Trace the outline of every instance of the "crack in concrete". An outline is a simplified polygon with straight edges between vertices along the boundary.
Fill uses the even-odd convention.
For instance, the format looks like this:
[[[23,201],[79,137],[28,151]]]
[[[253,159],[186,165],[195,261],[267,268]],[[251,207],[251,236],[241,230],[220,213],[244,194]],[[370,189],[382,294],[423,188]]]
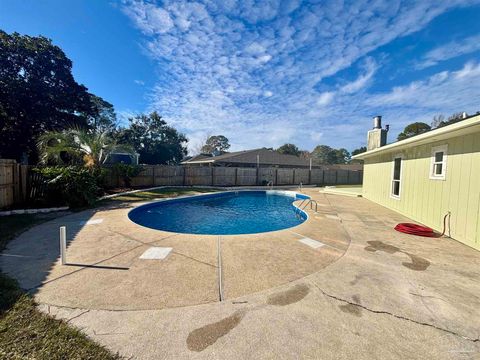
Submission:
[[[90,312],[89,308],[88,310],[86,310],[75,316],[70,318],[65,322],[70,323],[70,321],[80,317],[81,316],[89,312]]]
[[[427,326],[447,333],[461,338],[473,342],[480,342],[480,338],[471,338],[467,336],[462,335],[456,332],[428,323],[419,321],[400,315],[395,314],[387,311],[381,310],[377,310],[371,309],[365,306],[330,294],[326,292],[316,284],[313,284],[323,295],[335,300],[355,306],[359,307],[369,312],[377,314],[382,314],[389,315],[398,319],[407,321],[412,322],[418,325]]]

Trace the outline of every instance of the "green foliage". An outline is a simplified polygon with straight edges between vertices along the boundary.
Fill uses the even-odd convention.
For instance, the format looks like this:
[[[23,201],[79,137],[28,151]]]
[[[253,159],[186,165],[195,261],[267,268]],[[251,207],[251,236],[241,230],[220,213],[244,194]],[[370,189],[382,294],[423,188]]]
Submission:
[[[58,131],[73,126],[87,126],[89,121],[98,117],[99,108],[105,107],[107,103],[103,101],[102,105],[95,105],[92,99],[93,95],[88,93],[86,88],[75,81],[72,74],[72,63],[60,48],[52,44],[51,40],[44,37],[23,36],[17,33],[9,34],[0,30],[0,156],[20,160],[24,153],[36,159],[36,137],[45,131],[54,130]]]
[[[62,131],[53,131],[42,134],[39,138],[38,144],[41,162],[45,164],[83,164],[87,167],[97,167],[104,163],[110,154],[114,151],[119,150],[133,154],[133,148],[127,145],[117,145],[111,137],[106,132],[92,131],[84,129],[70,129]]]
[[[143,114],[129,119],[129,127],[125,129],[120,129],[116,134],[116,138],[119,143],[131,145],[137,150],[140,155],[139,162],[145,164],[176,164],[180,162],[187,153],[186,144],[188,140],[185,136],[172,127],[169,126],[156,111],[148,115]]]
[[[352,151],[351,155],[354,156],[367,151],[367,149],[364,145],[363,147],[361,147]]]
[[[122,178],[123,181],[126,187],[131,187],[131,179],[137,176],[143,171],[143,167],[139,165],[133,165],[121,163],[116,163],[118,164],[114,164],[111,168],[113,175]]]
[[[421,122],[416,122],[406,126],[403,132],[400,133],[397,138],[398,141],[402,140],[427,132],[431,130],[431,126],[425,123]]]
[[[64,167],[59,166],[45,167],[34,169],[44,177],[47,183],[46,203],[51,204],[66,204],[72,208],[77,208],[87,206],[92,206],[95,202],[97,197],[101,192],[101,187],[99,186],[102,182],[104,174],[102,169],[91,170],[84,167],[74,166],[68,166]]]
[[[282,154],[284,154],[298,156],[302,153],[301,152],[297,146],[293,144],[287,143],[278,148],[276,151]]]
[[[214,136],[210,136],[206,141],[206,142],[201,149],[201,152],[207,154],[212,154],[216,155],[221,154],[225,152],[230,148],[229,139],[222,135],[216,135]]]
[[[319,145],[311,152],[312,159],[318,164],[345,164],[349,162],[351,157],[350,153],[344,148],[336,149],[330,147],[326,145]]]

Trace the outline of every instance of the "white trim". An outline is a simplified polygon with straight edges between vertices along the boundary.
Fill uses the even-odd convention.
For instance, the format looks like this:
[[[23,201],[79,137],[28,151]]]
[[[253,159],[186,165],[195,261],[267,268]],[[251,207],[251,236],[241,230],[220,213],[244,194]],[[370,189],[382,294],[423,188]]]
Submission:
[[[438,141],[443,141],[452,138],[480,131],[480,115],[475,115],[471,117],[453,124],[432,130],[410,138],[393,143],[353,156],[352,159],[360,159],[362,160],[371,156],[375,156],[380,153],[384,153],[388,151],[398,151],[420,145],[429,144]]]
[[[404,155],[400,153],[395,155],[392,158],[392,168],[390,186],[390,198],[397,200],[400,200],[401,198],[402,191],[403,187],[402,182],[403,184],[402,176],[403,170],[402,172],[403,167]],[[393,190],[394,177],[395,165],[395,159],[401,158],[400,166],[400,170],[399,179],[394,181],[398,181],[400,185],[399,189],[399,193],[398,195],[394,195]]]
[[[435,146],[437,147],[432,147],[431,152],[431,157],[429,173],[429,178],[432,180],[438,180],[445,181],[446,179],[447,166],[448,148],[448,144],[443,144],[445,145]],[[440,175],[436,175],[435,172],[435,164],[439,164],[439,163],[435,161],[435,155],[439,152],[443,152],[443,158],[441,163],[442,165],[442,174]]]

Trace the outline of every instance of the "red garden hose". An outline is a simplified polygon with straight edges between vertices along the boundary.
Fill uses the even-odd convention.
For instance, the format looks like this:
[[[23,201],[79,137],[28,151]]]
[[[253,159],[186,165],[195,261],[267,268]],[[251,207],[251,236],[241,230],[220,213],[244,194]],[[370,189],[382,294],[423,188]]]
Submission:
[[[447,219],[450,215],[449,211],[444,217],[444,223],[443,230],[442,234],[437,233],[432,229],[428,227],[415,224],[411,223],[400,223],[396,225],[394,229],[400,232],[418,236],[429,237],[440,237],[444,235],[446,230],[446,223]]]

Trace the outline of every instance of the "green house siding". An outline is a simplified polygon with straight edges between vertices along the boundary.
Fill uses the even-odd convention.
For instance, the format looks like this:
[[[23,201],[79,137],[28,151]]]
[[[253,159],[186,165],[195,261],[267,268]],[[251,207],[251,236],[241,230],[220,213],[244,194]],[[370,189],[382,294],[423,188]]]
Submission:
[[[405,215],[416,221],[431,227],[438,231],[443,231],[443,217],[449,211],[451,212],[450,227],[450,236],[459,241],[480,250],[480,131],[470,134],[417,146],[413,145],[407,149],[386,151],[365,159],[363,191],[364,197]],[[432,147],[448,145],[445,180],[430,179]],[[399,154],[403,157],[402,164],[400,198],[396,199],[391,197],[391,189],[393,165],[393,158]]]

